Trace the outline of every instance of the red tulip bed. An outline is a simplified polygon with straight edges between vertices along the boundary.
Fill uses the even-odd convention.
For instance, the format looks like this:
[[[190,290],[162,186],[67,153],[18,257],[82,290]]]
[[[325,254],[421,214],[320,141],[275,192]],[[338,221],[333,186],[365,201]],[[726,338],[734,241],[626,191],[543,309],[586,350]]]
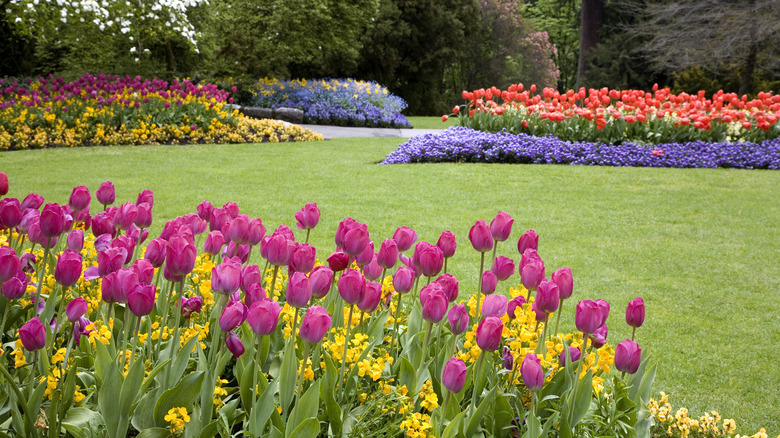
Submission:
[[[519,84],[502,91],[495,87],[462,93],[467,104],[452,108],[462,127],[449,129],[441,133],[413,138],[388,155],[383,164],[419,162],[488,162],[653,167],[720,167],[757,169],[780,169],[780,95],[761,92],[756,99],[720,92],[707,99],[703,93],[674,95],[667,89],[654,88],[653,93],[637,90],[581,89],[561,93],[547,87],[538,94],[534,85],[529,91]]]
[[[19,82],[0,79],[0,151],[34,148],[116,145],[225,143],[253,143],[291,141],[321,140],[322,136],[300,127],[270,120],[257,120],[245,117],[228,105],[232,100],[228,93],[211,84],[195,84],[187,80],[170,82],[161,80],[87,74],[72,82],[52,76]]]
[[[47,203],[36,194],[0,200],[0,334],[3,350],[0,359],[0,431],[11,436],[131,436],[152,437],[271,436],[280,437],[353,436],[471,437],[476,436],[657,436],[717,436],[734,432],[733,421],[707,414],[696,421],[680,410],[675,417],[665,396],[658,402],[649,398],[657,364],[633,339],[620,340],[614,347],[607,342],[607,322],[641,328],[645,317],[644,300],[637,298],[618,310],[603,300],[571,302],[577,291],[570,268],[549,269],[540,256],[537,234],[531,229],[512,239],[513,219],[500,211],[490,223],[478,219],[466,237],[443,231],[436,244],[417,240],[415,230],[402,226],[380,243],[371,242],[367,225],[345,217],[334,232],[335,252],[324,254],[307,243],[311,233],[327,232],[317,228],[321,210],[309,203],[294,215],[298,232],[283,224],[268,234],[261,219],[242,214],[234,202],[217,207],[204,200],[193,212],[167,222],[158,236],[149,236],[155,202],[152,191],[142,191],[135,202],[119,201],[109,180],[92,192],[86,186],[76,186],[66,204]],[[470,252],[481,270],[478,291],[459,291],[457,278],[447,272],[447,262],[457,250]],[[560,319],[574,321],[577,333],[557,333]],[[0,197],[8,193],[8,178],[0,171]]]

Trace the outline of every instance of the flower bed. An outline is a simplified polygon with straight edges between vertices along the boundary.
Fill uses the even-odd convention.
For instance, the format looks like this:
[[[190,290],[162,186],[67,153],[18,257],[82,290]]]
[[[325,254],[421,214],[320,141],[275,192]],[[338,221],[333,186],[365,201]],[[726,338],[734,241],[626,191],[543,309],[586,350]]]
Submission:
[[[514,243],[511,216],[500,211],[489,224],[479,219],[459,244],[481,268],[477,293],[463,294],[455,277],[447,273],[447,262],[459,248],[457,237],[445,230],[435,244],[417,240],[416,231],[403,226],[377,246],[369,239],[368,226],[346,217],[334,232],[337,250],[326,256],[307,243],[322,214],[315,204],[306,204],[295,216],[298,235],[284,224],[268,235],[261,220],[242,214],[234,202],[217,207],[204,200],[191,213],[168,222],[156,238],[149,235],[155,201],[152,191],[140,192],[135,202],[117,202],[113,184],[108,181],[92,192],[85,186],[74,187],[67,204],[46,203],[39,195],[0,199],[0,346],[1,424],[11,436],[104,435],[117,438],[140,431],[142,437],[235,435],[268,436],[525,436],[537,438],[564,431],[573,436],[650,436],[650,431],[665,428],[671,407],[648,398],[657,366],[631,337],[613,346],[607,342],[607,322],[641,328],[646,315],[642,298],[633,299],[618,316],[605,300],[581,300],[574,306],[575,283],[570,268],[545,269],[534,230],[525,231]],[[701,432],[732,433],[733,421],[712,418]],[[576,333],[557,333],[561,317],[575,321]],[[675,431],[698,430],[680,414]],[[0,171],[0,197],[8,193],[8,178]]]
[[[231,99],[226,92],[213,85],[195,85],[188,81],[170,83],[161,80],[86,74],[73,82],[67,83],[61,78],[40,78],[35,81],[4,83],[0,78],[0,151],[32,148],[112,145],[219,143],[243,143],[314,140],[322,138],[310,131],[269,120],[260,121],[246,118],[225,106]]]
[[[483,132],[464,127],[452,127],[442,132],[414,137],[389,154],[381,164],[391,164],[421,162],[468,162],[558,164],[616,166],[694,168],[715,168],[720,167],[754,169],[780,169],[780,139],[766,140],[759,143],[709,143],[704,141],[661,144],[652,146],[642,145],[627,142],[619,145],[596,143],[564,141],[552,136],[542,137],[504,132],[494,133]]]
[[[720,91],[708,99],[702,91],[695,95],[684,93],[675,96],[667,89],[659,89],[655,86],[652,93],[638,90],[583,89],[562,93],[547,87],[537,95],[535,85],[526,91],[521,83],[502,91],[496,88],[462,92],[468,103],[462,108],[457,106],[453,109],[461,125],[489,132],[507,131],[542,136],[553,135],[563,140],[619,144],[625,142],[640,144],[682,143],[699,141],[716,142],[759,142],[780,137],[780,95],[764,92],[759,93],[756,99],[750,100],[746,97]]]
[[[386,88],[374,82],[359,81],[352,79],[329,79],[309,80],[301,79],[286,81],[265,78],[258,81],[253,92],[254,96],[249,103],[254,106],[269,108],[289,107],[304,110],[304,123],[316,124],[361,127],[404,128],[411,128],[411,123],[400,113],[408,106],[403,99],[390,93]]]

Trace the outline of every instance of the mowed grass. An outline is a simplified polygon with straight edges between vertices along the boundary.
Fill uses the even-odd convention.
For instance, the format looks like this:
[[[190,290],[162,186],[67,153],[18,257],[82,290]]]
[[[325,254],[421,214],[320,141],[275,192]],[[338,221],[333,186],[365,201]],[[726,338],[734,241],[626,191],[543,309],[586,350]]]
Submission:
[[[415,129],[445,129],[451,126],[458,126],[458,121],[457,117],[451,117],[446,121],[442,121],[440,117],[409,116],[407,118]]]
[[[34,191],[52,202],[66,203],[72,187],[84,183],[93,192],[103,180],[114,181],[118,202],[134,201],[139,190],[152,189],[155,194],[155,233],[171,218],[191,212],[205,198],[217,206],[232,200],[248,215],[262,218],[269,232],[283,222],[295,229],[293,215],[307,202],[316,202],[322,211],[321,223],[311,234],[322,260],[334,249],[333,238],[338,222],[348,215],[367,224],[376,247],[402,224],[416,229],[420,238],[434,243],[443,229],[454,231],[459,245],[449,271],[459,278],[462,298],[476,290],[479,258],[466,237],[476,219],[491,220],[500,209],[509,213],[515,220],[512,238],[499,246],[499,254],[519,259],[515,245],[521,233],[532,228],[541,235],[539,251],[550,275],[558,267],[570,266],[575,276],[574,297],[563,305],[562,329],[574,330],[574,305],[581,299],[604,298],[611,303],[608,340],[614,345],[631,335],[623,317],[627,302],[638,295],[646,299],[646,324],[636,332],[639,345],[659,362],[654,390],[668,393],[675,408],[686,406],[694,417],[713,409],[738,422],[738,432],[752,434],[764,426],[771,437],[780,433],[780,376],[776,354],[780,333],[780,172],[713,169],[663,169],[528,165],[433,164],[381,166],[376,164],[398,145],[399,139],[347,139],[322,142],[284,144],[165,146],[60,149],[0,153],[0,169],[8,174],[11,190],[8,196],[21,198]],[[508,281],[520,282],[517,274]]]

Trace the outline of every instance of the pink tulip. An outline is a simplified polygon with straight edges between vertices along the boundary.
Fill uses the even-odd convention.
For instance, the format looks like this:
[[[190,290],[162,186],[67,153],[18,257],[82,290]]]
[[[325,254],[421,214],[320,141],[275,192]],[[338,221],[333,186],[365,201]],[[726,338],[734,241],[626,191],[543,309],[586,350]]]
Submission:
[[[528,389],[532,391],[538,391],[543,387],[544,381],[544,373],[542,369],[540,360],[535,353],[527,353],[521,366],[521,373],[523,382]]]
[[[442,251],[444,258],[449,258],[453,256],[456,250],[457,246],[456,240],[454,234],[450,231],[446,230],[442,232],[442,233],[436,244]]]
[[[453,357],[445,364],[442,375],[442,385],[449,391],[453,393],[459,393],[462,389],[464,385],[467,372],[467,368],[465,364],[462,360],[455,357]]]
[[[259,336],[271,335],[275,330],[278,324],[281,308],[278,302],[269,299],[265,299],[253,303],[248,312],[247,321],[252,330]]]
[[[511,233],[511,229],[514,221],[509,214],[500,211],[490,224],[490,231],[492,236],[495,241],[502,242],[508,239],[508,238]]]
[[[310,273],[309,278],[312,288],[312,298],[321,299],[325,297],[329,291],[333,280],[334,275],[333,272],[329,267],[323,265],[315,267]]]
[[[66,309],[66,315],[68,320],[72,323],[80,320],[84,315],[88,309],[87,301],[82,297],[78,297],[73,300],[67,304]]]
[[[268,298],[265,290],[260,283],[253,283],[248,286],[244,291],[244,302],[248,308],[252,303]]]
[[[538,251],[538,241],[539,237],[534,230],[528,230],[521,236],[518,242],[518,251],[522,256],[528,248]]]
[[[21,298],[25,295],[29,279],[22,270],[18,270],[16,275],[5,281],[0,287],[0,293],[8,300],[13,300]],[[10,306],[10,303],[6,304]]]
[[[54,272],[55,280],[65,288],[70,287],[78,281],[82,272],[82,259],[80,254],[67,248],[58,257]]]
[[[14,277],[21,268],[21,261],[14,250],[7,246],[0,246],[0,283],[3,283]]]
[[[212,211],[214,207],[208,200],[204,200],[196,207],[197,213],[200,218],[207,221],[210,220]]]
[[[327,261],[329,266],[333,272],[339,272],[345,270],[348,266],[349,255],[341,251],[337,251],[328,256]]]
[[[516,318],[516,311],[518,308],[522,308],[522,305],[526,304],[526,298],[521,295],[519,295],[510,300],[507,306],[507,315],[510,320]]]
[[[184,276],[190,273],[194,267],[197,254],[196,246],[186,238],[177,235],[172,237],[168,242],[166,248],[166,255],[165,264],[170,273],[175,276]]]
[[[357,224],[350,229],[349,229],[344,233],[343,246],[344,252],[354,257],[358,256],[370,243],[368,231],[365,224]]]
[[[0,200],[0,227],[11,229],[19,225],[23,216],[23,210],[18,200],[14,198],[5,198]]]
[[[237,244],[244,244],[248,243],[249,237],[249,217],[246,215],[240,214],[225,225],[227,228],[227,233],[224,237]],[[225,234],[224,230],[223,228],[223,234]]]
[[[118,229],[125,230],[129,229],[135,220],[138,212],[136,205],[130,202],[121,205],[113,217],[113,226]]]
[[[79,229],[75,229],[68,233],[66,241],[68,248],[76,252],[80,252],[83,248],[84,244],[84,234],[83,230]]]
[[[107,234],[113,237],[116,235],[116,231],[113,225],[113,217],[107,212],[101,212],[92,217],[92,231],[93,235],[98,236],[105,234]]]
[[[221,264],[217,265],[212,268],[211,283],[212,290],[218,293],[227,294],[232,294],[238,290],[241,283],[241,263],[236,259],[229,259],[224,260]]]
[[[515,268],[514,261],[507,257],[502,256],[498,256],[494,261],[491,271],[494,273],[499,281],[504,281],[510,277],[511,277],[514,272]]]
[[[554,281],[550,280],[542,280],[538,287],[535,304],[540,311],[548,314],[557,311],[559,304],[559,292],[558,287]]]
[[[393,235],[393,239],[396,243],[399,252],[404,252],[411,248],[417,240],[416,232],[412,229],[404,226],[402,226],[395,231]]]
[[[407,267],[400,267],[394,275],[393,278],[393,286],[395,291],[402,294],[411,291],[414,284],[415,279],[415,275],[413,270]]]
[[[384,280],[379,278],[382,276],[383,269],[377,262],[377,258],[375,254],[371,262],[363,267],[363,271],[366,278],[372,281],[382,281]]]
[[[148,203],[142,203],[137,205],[137,213],[133,222],[136,227],[143,229],[148,228],[152,225],[153,219],[152,210],[152,206]]]
[[[315,305],[308,308],[303,319],[300,330],[300,336],[302,339],[310,344],[315,344],[321,341],[330,328],[332,319],[331,316],[323,307]]]
[[[247,317],[248,310],[244,304],[239,301],[230,301],[226,306],[219,319],[219,325],[222,331],[228,332],[241,325]]]
[[[266,230],[262,223],[262,220],[259,218],[255,218],[250,220],[249,225],[249,231],[248,244],[254,246],[260,243],[264,236],[265,236]]]
[[[607,340],[608,332],[608,327],[606,323],[597,328],[595,332],[589,335],[593,348],[599,348],[606,344]]]
[[[457,278],[450,274],[443,274],[437,278],[435,282],[441,285],[449,301],[450,302],[454,302],[457,298],[459,294],[459,284]]]
[[[373,242],[369,240],[368,243],[362,252],[356,256],[355,255],[355,260],[361,268],[365,266],[370,263],[375,256],[374,250],[374,246]]]
[[[641,297],[637,297],[629,302],[626,312],[626,321],[629,326],[636,328],[641,327],[644,321],[645,317],[645,308],[643,300]]]
[[[493,316],[489,316],[482,319],[479,324],[477,329],[476,336],[477,343],[480,349],[484,351],[493,351],[497,350],[500,344],[503,330],[503,323],[500,318]]]
[[[294,272],[289,278],[286,294],[287,303],[292,306],[298,308],[302,308],[306,306],[311,298],[312,291],[310,282],[306,274],[299,272]]]
[[[557,270],[553,273],[552,277],[552,281],[554,281],[558,287],[561,300],[571,297],[573,290],[573,280],[571,270],[568,266]]]
[[[543,261],[533,259],[528,262],[521,268],[520,273],[523,286],[530,291],[536,291],[539,285],[544,278],[544,270],[545,272]]]
[[[435,323],[439,322],[446,314],[449,302],[441,286],[435,283],[431,283],[430,285],[424,286],[420,292],[420,299],[422,306],[422,315],[424,320]]]
[[[447,314],[448,321],[451,332],[456,336],[466,331],[469,324],[469,316],[468,312],[465,308],[465,304],[460,304],[452,307]]]
[[[478,220],[472,228],[471,228],[468,236],[471,243],[475,250],[479,252],[487,252],[493,248],[493,239],[489,228],[484,220]]]
[[[234,202],[226,202],[228,203],[224,204],[222,208],[229,214],[231,218],[233,218],[237,217],[239,213],[239,209],[238,205]]]
[[[68,205],[75,211],[80,211],[88,208],[91,200],[91,196],[89,190],[86,186],[80,185],[73,189],[69,199]]]
[[[137,197],[136,205],[143,203],[149,204],[151,210],[154,204],[154,196],[152,190],[147,189],[140,192]]]
[[[629,374],[633,374],[637,371],[641,361],[641,350],[636,342],[626,339],[617,345],[615,351],[614,364],[616,369]]]
[[[361,301],[357,305],[360,310],[366,313],[372,313],[378,306],[381,299],[382,291],[382,284],[371,281],[365,281],[362,296],[363,294]]]
[[[122,264],[124,265],[130,262],[132,259],[135,247],[135,242],[128,236],[124,235],[120,235],[115,238],[111,243],[110,248],[120,248],[125,250],[125,258]]]
[[[365,280],[363,276],[359,271],[352,269],[347,269],[343,275],[339,278],[338,285],[339,293],[343,300],[349,304],[354,305],[358,304],[362,299],[363,289]]]
[[[497,286],[497,282],[498,280],[495,274],[491,271],[485,271],[483,274],[481,284],[481,292],[487,295],[493,294]]]
[[[377,263],[381,268],[386,269],[392,269],[396,264],[398,260],[399,250],[396,241],[392,239],[387,239],[382,243],[377,256]]]
[[[46,329],[45,327],[38,317],[34,317],[18,329],[19,337],[25,349],[29,351],[35,351],[44,347],[46,343]]]
[[[442,268],[444,259],[442,251],[436,246],[422,241],[418,246],[419,250],[415,250],[415,255],[419,262],[419,267],[423,275],[427,277],[430,277],[438,275]]]
[[[579,360],[581,356],[581,352],[579,348],[569,346],[567,347],[569,355],[571,362],[575,362]],[[565,351],[562,351],[559,356],[559,361],[562,366],[566,366],[567,363],[566,358]]]
[[[115,202],[115,189],[113,183],[110,181],[104,181],[96,191],[96,198],[102,205],[106,206],[111,204]]]
[[[275,266],[285,266],[290,264],[290,260],[295,249],[294,242],[290,242],[283,236],[278,234],[273,236],[266,242],[267,248],[267,259],[269,263]]]
[[[191,298],[185,298],[183,297],[180,301],[181,313],[182,317],[186,318],[190,318],[193,313],[197,313],[201,311],[203,304],[203,299],[199,296],[195,296]]]
[[[313,246],[304,243],[298,246],[291,258],[291,266],[296,271],[307,273],[313,269],[316,256],[316,250]]]
[[[127,303],[130,310],[135,316],[140,317],[150,314],[154,307],[156,295],[156,286],[139,283],[127,296]]]
[[[49,238],[57,237],[62,233],[65,228],[65,215],[61,207],[58,204],[50,203],[45,205],[40,215],[39,224],[42,235]]]
[[[312,229],[316,227],[318,223],[320,216],[320,211],[317,207],[316,203],[307,203],[301,210],[295,213],[296,225],[300,229]]]
[[[147,246],[144,256],[145,259],[149,261],[155,268],[159,268],[165,262],[167,242],[159,238],[151,240]]]
[[[246,351],[239,337],[231,331],[227,334],[225,342],[228,349],[234,356],[235,359],[239,357]]]
[[[225,240],[221,232],[222,231],[211,231],[206,237],[204,244],[204,252],[205,252],[213,256],[219,254],[221,250],[225,243]]]
[[[0,196],[4,196],[8,193],[9,189],[9,184],[7,174],[4,172],[0,172]]]
[[[482,305],[481,313],[483,317],[486,316],[491,316],[502,317],[507,311],[508,304],[507,303],[507,299],[504,295],[498,294],[494,294],[486,297]]]
[[[44,198],[40,195],[33,193],[29,193],[24,199],[21,203],[21,210],[25,210],[30,208],[38,210],[43,203]]]

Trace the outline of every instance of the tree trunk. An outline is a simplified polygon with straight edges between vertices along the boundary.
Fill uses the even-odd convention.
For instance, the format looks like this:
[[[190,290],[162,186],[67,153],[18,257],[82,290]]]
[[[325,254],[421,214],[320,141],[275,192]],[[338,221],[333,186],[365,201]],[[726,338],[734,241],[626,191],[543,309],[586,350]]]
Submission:
[[[603,16],[604,0],[582,0],[581,18],[580,41],[576,88],[580,87],[583,79],[587,71],[587,66],[588,56],[598,43],[598,33],[602,23]]]
[[[758,45],[754,43],[750,47],[745,62],[745,66],[741,76],[741,82],[738,94],[743,95],[747,94],[752,91],[752,81],[756,63],[758,49]]]
[[[172,82],[174,78],[174,72],[175,68],[174,55],[171,43],[169,39],[166,39],[165,43],[166,53],[166,59],[167,77],[168,81]]]

